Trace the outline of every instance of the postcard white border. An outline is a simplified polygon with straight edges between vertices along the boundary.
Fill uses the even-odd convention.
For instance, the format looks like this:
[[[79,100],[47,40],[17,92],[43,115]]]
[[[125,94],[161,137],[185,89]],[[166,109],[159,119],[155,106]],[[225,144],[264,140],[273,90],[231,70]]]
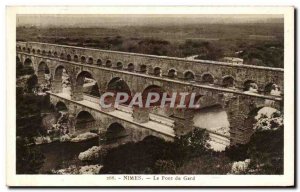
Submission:
[[[27,7],[7,7],[6,30],[7,80],[7,112],[6,137],[7,141],[6,145],[6,160],[7,170],[6,168],[7,185],[12,186],[290,186],[294,185],[294,101],[294,7],[231,7],[227,6],[219,7],[208,7],[176,6],[156,7],[152,6],[148,7],[131,6],[111,7],[98,7],[90,6],[86,7],[80,6],[75,7],[67,6],[56,7],[36,6]],[[196,175],[196,181],[156,181],[150,180],[132,181],[116,180],[114,181],[106,180],[107,175],[15,175],[16,149],[16,108],[15,93],[16,79],[15,75],[16,41],[16,14],[280,14],[284,15],[284,115],[284,175]],[[119,174],[118,177],[123,177]]]

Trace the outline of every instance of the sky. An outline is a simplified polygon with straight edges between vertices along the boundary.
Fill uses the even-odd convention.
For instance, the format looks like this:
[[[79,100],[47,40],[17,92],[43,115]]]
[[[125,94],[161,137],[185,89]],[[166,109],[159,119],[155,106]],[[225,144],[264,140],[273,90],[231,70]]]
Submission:
[[[117,27],[126,26],[161,25],[169,25],[188,24],[211,23],[283,23],[283,15],[17,15],[17,26],[28,26],[51,27]]]

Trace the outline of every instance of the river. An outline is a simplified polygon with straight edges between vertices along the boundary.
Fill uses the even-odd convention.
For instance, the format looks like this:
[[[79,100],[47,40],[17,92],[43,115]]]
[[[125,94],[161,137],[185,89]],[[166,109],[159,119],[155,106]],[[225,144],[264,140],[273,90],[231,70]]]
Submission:
[[[69,163],[74,160],[76,161],[79,154],[79,153],[84,151],[92,147],[93,146],[97,146],[99,145],[99,141],[98,137],[92,139],[80,142],[54,142],[46,144],[45,144],[38,145],[34,146],[41,150],[45,157],[44,163],[42,167],[39,172],[40,174],[44,174],[48,173],[52,170],[68,167]]]

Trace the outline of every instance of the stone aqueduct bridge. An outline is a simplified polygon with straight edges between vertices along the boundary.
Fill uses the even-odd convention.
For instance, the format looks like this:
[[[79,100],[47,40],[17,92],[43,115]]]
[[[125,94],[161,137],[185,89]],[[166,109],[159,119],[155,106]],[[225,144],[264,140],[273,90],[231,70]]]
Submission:
[[[100,132],[106,132],[112,123],[117,123],[126,129],[122,134],[127,136],[126,138],[134,141],[139,140],[148,135],[154,135],[170,140],[175,136],[185,134],[194,128],[193,119],[195,111],[186,111],[170,110],[162,115],[155,110],[129,109],[125,107],[116,109],[103,110],[88,97],[83,94],[81,74],[87,74],[87,77],[92,78],[97,82],[100,94],[107,91],[110,82],[122,79],[130,89],[131,94],[144,91],[151,86],[158,87],[167,92],[196,92],[200,97],[199,101],[201,108],[217,105],[221,105],[227,114],[230,125],[230,140],[232,144],[247,142],[252,133],[252,128],[244,124],[250,119],[249,114],[258,108],[266,106],[270,106],[280,110],[283,106],[283,95],[275,96],[269,94],[274,84],[283,90],[283,78],[284,70],[280,69],[256,66],[242,65],[211,61],[194,61],[178,58],[111,51],[35,42],[17,42],[17,59],[25,65],[32,65],[38,78],[38,82],[42,82],[45,71],[45,67],[48,68],[53,78],[50,96],[51,101],[56,105],[63,102],[67,107],[74,121],[82,111],[89,112],[96,120]],[[61,75],[62,68],[66,70],[70,78],[72,90],[70,96],[61,93]],[[257,94],[246,92],[250,83],[255,83],[259,89]],[[81,132],[74,125],[72,132]]]

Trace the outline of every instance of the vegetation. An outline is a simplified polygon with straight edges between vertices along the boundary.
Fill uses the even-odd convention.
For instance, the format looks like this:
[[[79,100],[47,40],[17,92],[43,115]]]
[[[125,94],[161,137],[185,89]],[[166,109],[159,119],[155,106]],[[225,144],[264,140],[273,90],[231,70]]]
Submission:
[[[16,133],[17,137],[16,150],[16,170],[17,174],[37,174],[39,170],[44,162],[44,156],[38,149],[34,148],[34,141],[33,137],[38,135],[42,133],[41,124],[42,117],[41,116],[41,107],[43,99],[40,97],[33,94],[32,90],[36,83],[33,75],[33,71],[32,67],[23,67],[18,61],[17,63],[16,70],[17,78],[21,78],[24,76],[29,76],[29,79],[25,78],[26,82],[26,87],[16,87]]]
[[[39,169],[41,168],[44,162],[45,157],[44,156],[40,151],[30,145],[32,141],[29,140],[22,137],[18,137],[17,140],[16,153],[17,151],[16,160],[16,173],[19,174],[37,174]]]
[[[87,28],[57,27],[59,28],[21,27],[17,27],[17,40],[24,41],[37,41],[78,46],[120,51],[169,56],[180,57],[185,57],[194,55],[198,55],[197,59],[220,60],[225,56],[241,57],[246,64],[274,67],[283,67],[283,23],[259,23],[237,24],[221,24],[210,24],[192,25],[188,24],[179,26],[172,25],[160,26],[130,26],[98,28]]]
[[[192,157],[207,153],[208,151],[204,144],[208,137],[207,133],[203,130],[197,129],[188,135],[176,139],[175,142],[167,142],[162,139],[150,136],[146,138],[142,141],[135,143],[131,142],[109,150],[103,161],[99,163],[104,166],[99,173],[130,174],[142,174],[140,173],[149,174],[153,173],[157,174],[161,173],[170,174],[176,172],[176,168],[181,166],[186,160]]]

